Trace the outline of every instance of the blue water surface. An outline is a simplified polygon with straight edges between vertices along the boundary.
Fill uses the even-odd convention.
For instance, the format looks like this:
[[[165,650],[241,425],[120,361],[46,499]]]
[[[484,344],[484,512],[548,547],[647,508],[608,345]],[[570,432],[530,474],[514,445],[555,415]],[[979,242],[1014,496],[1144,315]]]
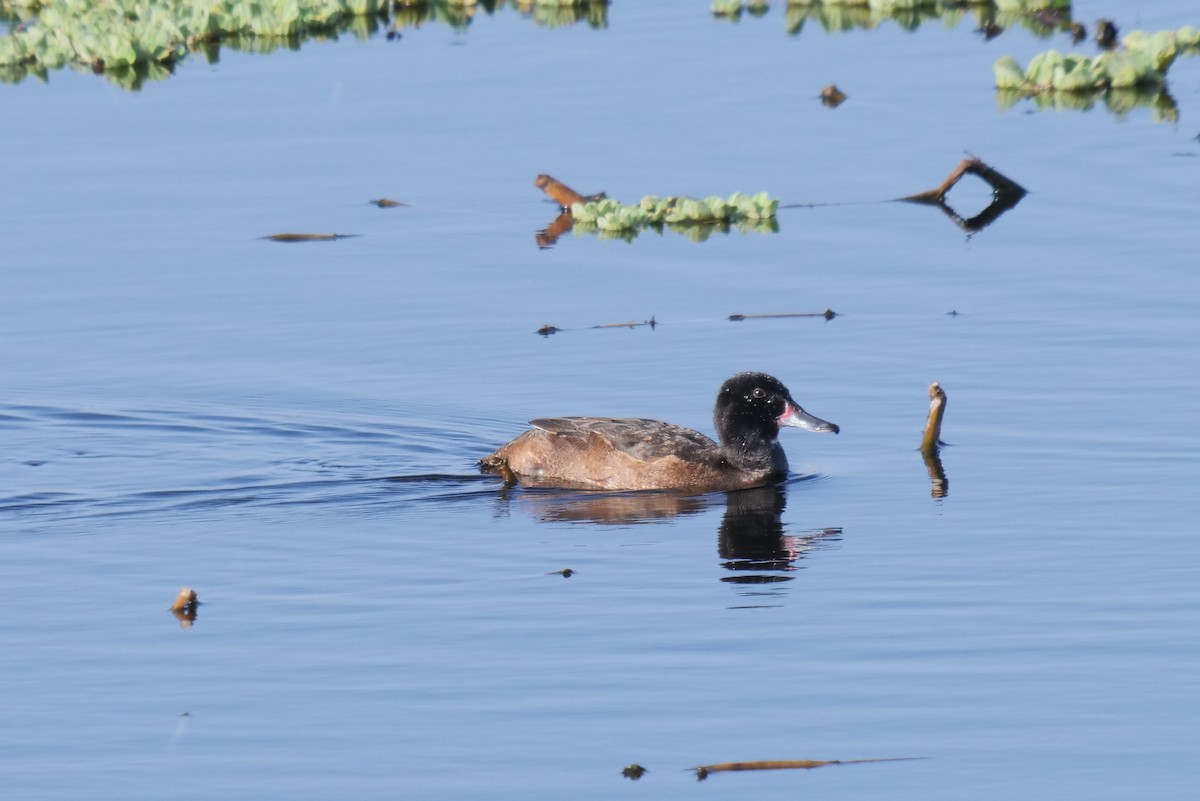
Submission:
[[[456,30],[442,24],[256,56],[225,50],[215,66],[188,58],[171,78],[131,94],[87,73],[0,86],[4,153],[0,382],[0,771],[8,797],[27,799],[419,798],[816,797],[831,799],[1192,799],[1200,724],[1200,543],[1196,540],[1200,318],[1195,222],[1200,203],[1200,57],[1181,56],[1168,75],[1179,121],[1158,122],[1150,110],[1037,111],[1029,100],[1002,111],[991,84],[994,59],[1073,47],[1064,32],[1045,39],[1017,26],[986,42],[971,19],[830,33],[813,23],[788,36],[782,8],[734,23],[712,19],[705,2],[613,3],[606,27],[541,28],[509,7]],[[839,437],[782,432],[794,476],[779,488],[692,497],[505,489],[474,463],[539,415],[653,416],[708,431],[714,392],[726,376],[750,368],[777,374],[809,411],[843,426]],[[539,173],[631,202],[645,195],[769,192],[783,201],[776,234],[717,233],[701,244],[669,231],[624,242],[568,233],[546,250],[534,239],[558,211],[532,184]],[[1030,191],[992,226],[970,236],[935,208],[890,201],[937,185],[969,151]],[[1198,24],[1182,0],[1143,6],[1076,2],[1076,19],[1115,18],[1125,31]],[[687,768],[733,760],[896,758],[910,761],[696,777]],[[933,380],[949,394],[938,483],[917,451]],[[969,216],[989,201],[987,187],[969,176],[950,196]],[[185,584],[204,602],[186,628],[166,608]],[[261,237],[284,232],[356,234],[334,242],[282,244]],[[728,321],[728,315],[824,311],[839,316]],[[833,82],[850,98],[833,110],[816,97]],[[620,775],[633,762],[650,770],[636,783]],[[382,210],[366,202],[381,196],[410,204]],[[590,328],[654,318],[655,327]]]

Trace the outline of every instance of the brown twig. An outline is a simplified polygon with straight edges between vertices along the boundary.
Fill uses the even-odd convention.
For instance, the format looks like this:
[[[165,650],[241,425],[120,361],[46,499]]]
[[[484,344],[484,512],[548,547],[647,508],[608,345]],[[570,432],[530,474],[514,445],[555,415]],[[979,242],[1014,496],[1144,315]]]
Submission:
[[[316,234],[294,233],[281,233],[263,237],[261,238],[279,242],[291,243],[302,242],[325,241],[334,241],[339,239],[353,237],[358,235],[334,234]]]
[[[875,763],[924,759],[920,757],[906,757],[904,758],[888,758],[845,760],[779,760],[723,763],[711,765],[699,766],[694,769],[699,780],[704,780],[710,773],[761,770],[798,769],[808,770],[825,766],[854,764]]]

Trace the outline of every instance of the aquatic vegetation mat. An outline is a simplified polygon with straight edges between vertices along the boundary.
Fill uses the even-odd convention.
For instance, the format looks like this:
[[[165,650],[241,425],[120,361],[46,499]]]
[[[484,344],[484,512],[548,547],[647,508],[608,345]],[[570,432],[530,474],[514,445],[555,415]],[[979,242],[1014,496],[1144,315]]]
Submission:
[[[555,27],[583,21],[594,27],[606,27],[608,0],[501,0],[483,4],[468,0],[424,0],[420,2],[392,2],[388,0],[262,0],[258,3],[223,0],[0,0],[0,18],[14,20],[7,35],[0,36],[0,80],[17,82],[32,74],[46,80],[49,71],[68,67],[102,74],[125,88],[137,89],[147,80],[162,80],[189,54],[200,52],[212,63],[218,59],[220,46],[259,52],[298,47],[307,38],[335,38],[344,31],[365,39],[386,29],[391,39],[401,30],[437,21],[460,29],[471,23],[480,8],[492,14],[508,6],[538,24]]]
[[[537,241],[540,248],[551,247],[564,232],[574,230],[577,235],[596,233],[601,239],[618,238],[630,242],[643,230],[652,229],[659,233],[669,230],[681,233],[694,241],[705,241],[713,232],[727,233],[734,228],[742,232],[774,233],[779,229],[774,218],[780,202],[764,192],[750,195],[735,192],[727,198],[713,196],[702,199],[678,196],[659,197],[647,195],[638,204],[628,205],[607,197],[604,193],[585,196],[546,174],[538,176],[534,184],[561,206],[562,214],[538,234]]]
[[[1176,103],[1166,90],[1167,72],[1179,54],[1200,54],[1200,30],[1188,26],[1175,30],[1165,30],[1154,33],[1134,30],[1122,39],[1123,48],[1106,50],[1094,56],[1076,53],[1065,54],[1052,50],[1034,56],[1024,69],[1010,56],[1002,56],[993,66],[999,106],[1007,108],[1023,99],[1033,98],[1037,108],[1090,110],[1100,99],[1113,113],[1122,114],[1137,106],[1150,107],[1157,121],[1177,121],[1178,115]]]
[[[1070,24],[1071,6],[1069,0],[999,0],[978,2],[973,0],[789,0],[785,12],[785,28],[790,35],[799,35],[810,21],[830,33],[876,28],[889,21],[907,30],[915,30],[923,23],[939,21],[947,27],[956,26],[965,19],[972,18],[976,30],[991,31],[993,36],[1009,27],[1020,26],[1039,36],[1048,36],[1061,27]]]

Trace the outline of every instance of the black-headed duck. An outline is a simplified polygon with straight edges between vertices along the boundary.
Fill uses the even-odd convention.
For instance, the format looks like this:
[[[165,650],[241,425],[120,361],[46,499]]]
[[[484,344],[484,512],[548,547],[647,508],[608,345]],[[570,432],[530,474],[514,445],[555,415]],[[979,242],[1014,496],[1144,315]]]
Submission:
[[[787,476],[787,459],[777,439],[780,427],[796,427],[815,432],[839,432],[839,427],[805,412],[778,379],[764,373],[744,372],[729,378],[718,391],[713,420],[720,444],[695,430],[655,420],[584,417],[543,418],[531,421],[532,428],[480,461],[483,470],[503,475],[507,480],[533,486],[601,490],[655,490],[724,491],[760,486]]]

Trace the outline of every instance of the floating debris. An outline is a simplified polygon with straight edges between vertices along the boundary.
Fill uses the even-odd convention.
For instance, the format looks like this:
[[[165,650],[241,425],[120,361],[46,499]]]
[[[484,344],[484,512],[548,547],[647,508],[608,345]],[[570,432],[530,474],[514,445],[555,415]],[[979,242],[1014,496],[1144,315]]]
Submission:
[[[182,628],[188,628],[192,626],[197,616],[199,603],[196,591],[188,587],[182,587],[169,609],[179,622]]]
[[[289,243],[327,241],[333,241],[346,238],[351,238],[359,235],[353,234],[317,234],[295,233],[282,233],[263,237],[261,238],[278,242]]]
[[[1003,33],[1004,29],[992,20],[987,20],[982,23],[980,27],[976,29],[976,32],[982,34],[985,41],[990,41]]]
[[[390,208],[407,206],[409,204],[387,198],[372,199],[368,202],[380,208]]]
[[[654,330],[658,324],[655,317],[652,317],[647,320],[640,322],[634,321],[600,324],[591,326],[587,326],[579,329],[564,329],[548,324],[543,326],[536,331],[536,333],[543,336],[547,336],[567,330],[582,330],[613,329],[617,328],[630,329],[641,327],[648,327]]]
[[[649,326],[652,330],[656,328],[657,324],[655,317],[652,316],[649,320],[639,322],[635,321],[612,323],[595,325],[590,327],[592,329],[618,328],[634,328],[644,326]]]
[[[820,98],[823,104],[829,108],[836,108],[848,99],[846,95],[835,85],[831,84],[820,91]]]
[[[568,578],[574,575],[576,571],[570,568],[565,568],[560,570],[547,572],[545,575],[560,575],[564,577],[564,578]]]
[[[924,759],[920,757],[906,757],[902,758],[888,758],[845,760],[782,760],[724,763],[701,766],[691,769],[696,772],[698,780],[703,781],[710,773],[767,770],[799,769],[808,770],[826,766],[904,761]]]
[[[742,321],[750,319],[804,318],[823,318],[828,321],[833,319],[839,314],[831,309],[827,308],[823,312],[805,313],[774,313],[752,314],[732,314],[728,316],[728,321]]]
[[[641,778],[648,770],[641,765],[634,763],[622,769],[622,774],[624,777],[635,781]]]
[[[1103,49],[1110,50],[1116,47],[1117,43],[1118,31],[1117,26],[1111,20],[1105,19],[1101,19],[1097,21],[1095,32],[1095,39],[1098,46]]]

